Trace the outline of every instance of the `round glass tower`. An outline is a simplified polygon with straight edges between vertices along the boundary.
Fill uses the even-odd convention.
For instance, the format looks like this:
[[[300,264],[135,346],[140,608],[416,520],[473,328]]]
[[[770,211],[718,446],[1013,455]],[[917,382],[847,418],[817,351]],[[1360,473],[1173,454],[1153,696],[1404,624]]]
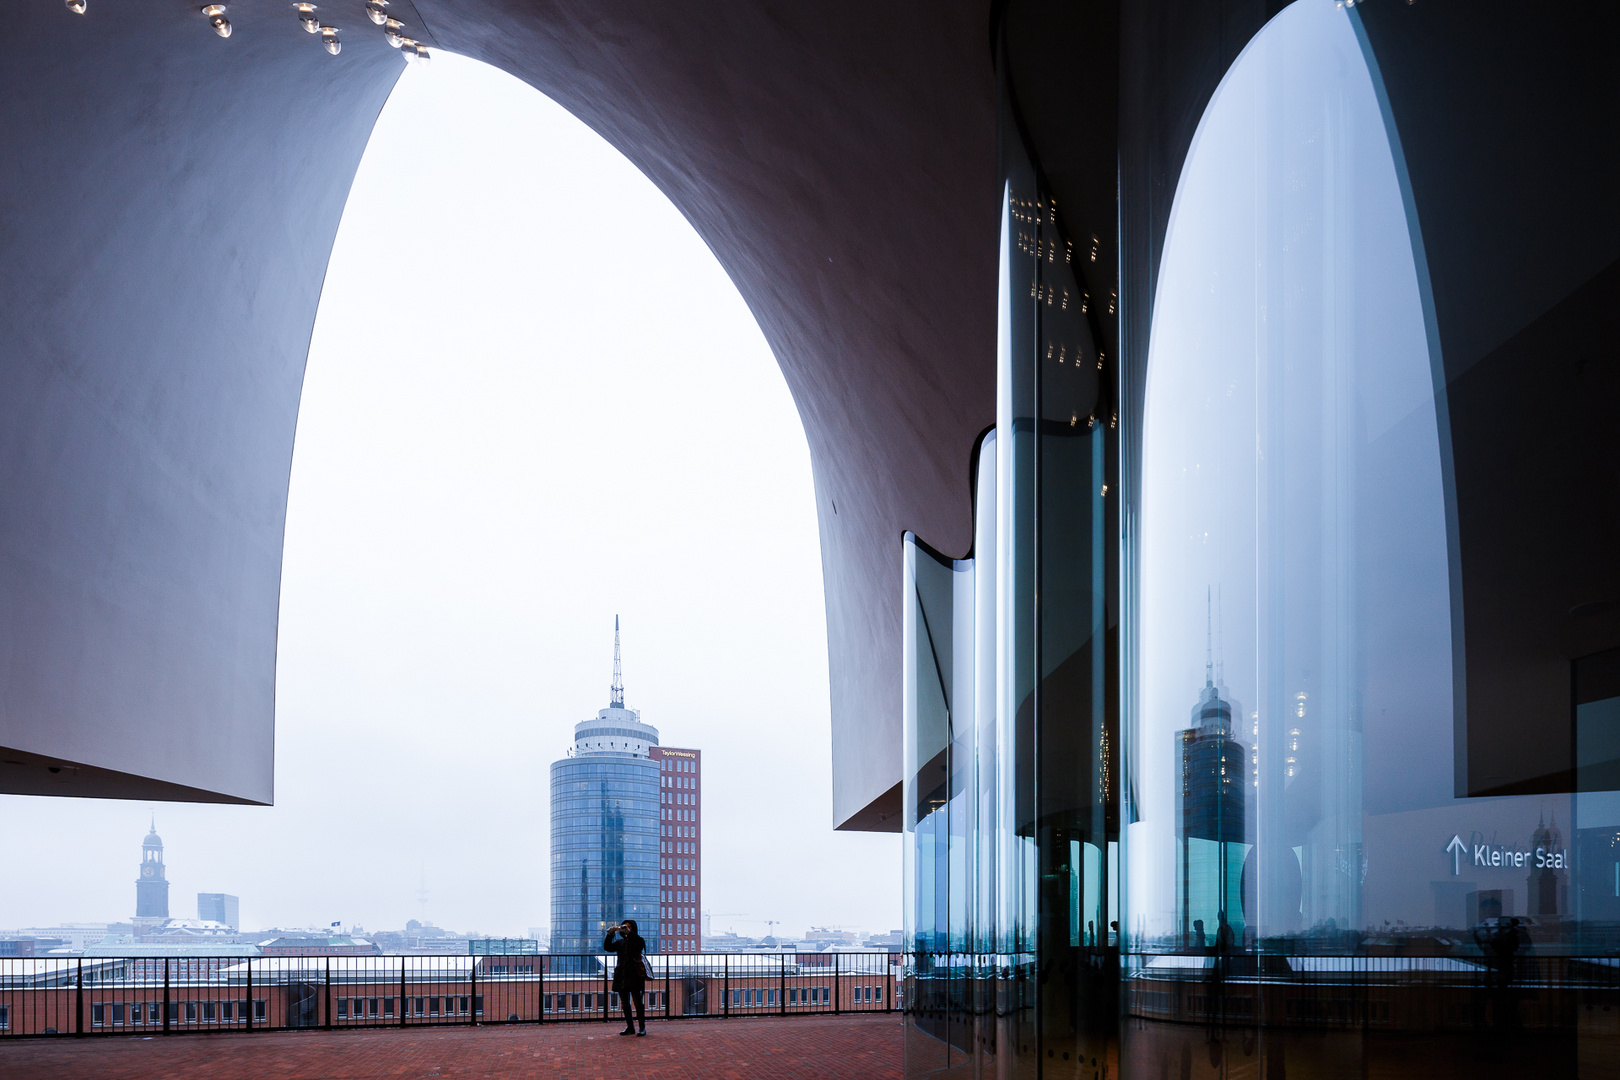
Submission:
[[[599,954],[607,926],[634,918],[651,951],[659,950],[658,861],[659,767],[650,757],[650,747],[658,745],[658,729],[641,721],[638,711],[624,707],[616,626],[614,678],[610,705],[576,726],[574,744],[567,757],[552,763],[550,775],[551,809],[551,953],[564,965],[563,956]]]

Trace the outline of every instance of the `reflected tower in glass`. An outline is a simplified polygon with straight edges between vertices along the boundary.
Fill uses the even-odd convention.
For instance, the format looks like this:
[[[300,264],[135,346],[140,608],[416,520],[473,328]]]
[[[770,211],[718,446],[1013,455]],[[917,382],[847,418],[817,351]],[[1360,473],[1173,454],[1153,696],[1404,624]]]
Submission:
[[[550,858],[552,954],[599,954],[607,927],[634,918],[651,951],[659,951],[659,768],[649,751],[658,744],[658,729],[642,721],[638,710],[625,708],[616,625],[614,673],[609,705],[575,726],[573,746],[566,757],[553,763],[550,770]]]

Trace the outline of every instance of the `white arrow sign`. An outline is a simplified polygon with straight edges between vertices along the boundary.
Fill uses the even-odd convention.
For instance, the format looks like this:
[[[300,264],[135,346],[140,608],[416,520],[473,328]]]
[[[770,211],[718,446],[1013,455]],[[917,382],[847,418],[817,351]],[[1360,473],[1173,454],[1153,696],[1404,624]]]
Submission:
[[[1466,853],[1466,845],[1461,841],[1460,836],[1455,834],[1445,850],[1453,856],[1453,876],[1460,876],[1460,859],[1462,854]]]

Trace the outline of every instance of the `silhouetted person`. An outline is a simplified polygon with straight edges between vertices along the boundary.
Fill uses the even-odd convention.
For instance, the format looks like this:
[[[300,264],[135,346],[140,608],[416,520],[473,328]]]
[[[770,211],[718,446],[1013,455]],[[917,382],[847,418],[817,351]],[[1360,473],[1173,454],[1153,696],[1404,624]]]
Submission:
[[[1193,924],[1192,938],[1190,943],[1194,953],[1203,954],[1207,951],[1208,944],[1204,921],[1200,919],[1194,919]]]
[[[1473,936],[1490,973],[1490,987],[1493,1004],[1493,1018],[1497,1027],[1516,1027],[1518,1020],[1514,986],[1516,959],[1524,938],[1520,920],[1516,916],[1483,920],[1473,928]]]
[[[645,1035],[645,1007],[643,999],[646,977],[643,958],[647,947],[644,939],[639,935],[636,920],[626,920],[620,924],[610,928],[603,942],[604,951],[618,955],[612,982],[612,989],[618,993],[627,1025],[620,1035]],[[632,1000],[640,1030],[632,1022]]]
[[[1211,1065],[1215,1065],[1218,1061],[1214,1044],[1218,1043],[1224,1033],[1225,1013],[1224,993],[1228,973],[1229,957],[1234,947],[1234,931],[1227,919],[1225,910],[1218,910],[1218,921],[1213,944],[1213,958],[1206,961],[1205,978],[1205,1003],[1208,1026],[1208,1039],[1212,1045]],[[1200,923],[1199,932],[1201,942],[1203,930]]]

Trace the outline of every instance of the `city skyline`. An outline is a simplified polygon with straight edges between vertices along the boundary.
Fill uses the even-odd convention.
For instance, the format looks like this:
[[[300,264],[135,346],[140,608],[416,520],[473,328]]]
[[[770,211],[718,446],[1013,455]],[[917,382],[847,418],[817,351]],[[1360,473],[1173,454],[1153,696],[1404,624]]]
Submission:
[[[249,925],[240,918],[240,897],[224,892],[197,892],[195,917],[173,911],[169,902],[163,844],[154,815],[139,848],[139,873],[135,880],[134,914],[97,921],[44,920],[31,925],[0,924],[0,941],[58,937],[74,952],[99,941],[95,929],[106,929],[108,942],[137,944],[151,936],[182,932],[199,933],[198,948],[206,949],[209,936],[233,935],[237,938],[251,938],[268,933],[308,931],[321,934],[398,936],[396,929],[358,919],[287,925]],[[735,937],[744,940],[775,939],[783,943],[841,940],[854,946],[866,939],[898,934],[898,930],[809,924],[799,934],[768,932],[781,924],[777,919],[751,920],[767,928],[767,932],[753,937],[736,933],[735,924],[741,915],[745,929],[752,925],[744,913],[721,913],[725,928],[714,935],[716,939]],[[441,927],[431,921],[408,920],[403,928],[407,935],[416,930],[434,931],[430,937],[464,940],[492,937],[477,928]],[[550,927],[529,927],[526,936],[511,935],[513,940],[532,940],[548,946]],[[686,748],[663,748],[673,753],[664,763],[672,772],[677,761],[691,761],[695,751]],[[701,928],[689,932],[709,939],[709,911],[685,917],[701,921]],[[682,950],[695,951],[696,946],[678,943]],[[0,947],[0,956],[13,954]]]

